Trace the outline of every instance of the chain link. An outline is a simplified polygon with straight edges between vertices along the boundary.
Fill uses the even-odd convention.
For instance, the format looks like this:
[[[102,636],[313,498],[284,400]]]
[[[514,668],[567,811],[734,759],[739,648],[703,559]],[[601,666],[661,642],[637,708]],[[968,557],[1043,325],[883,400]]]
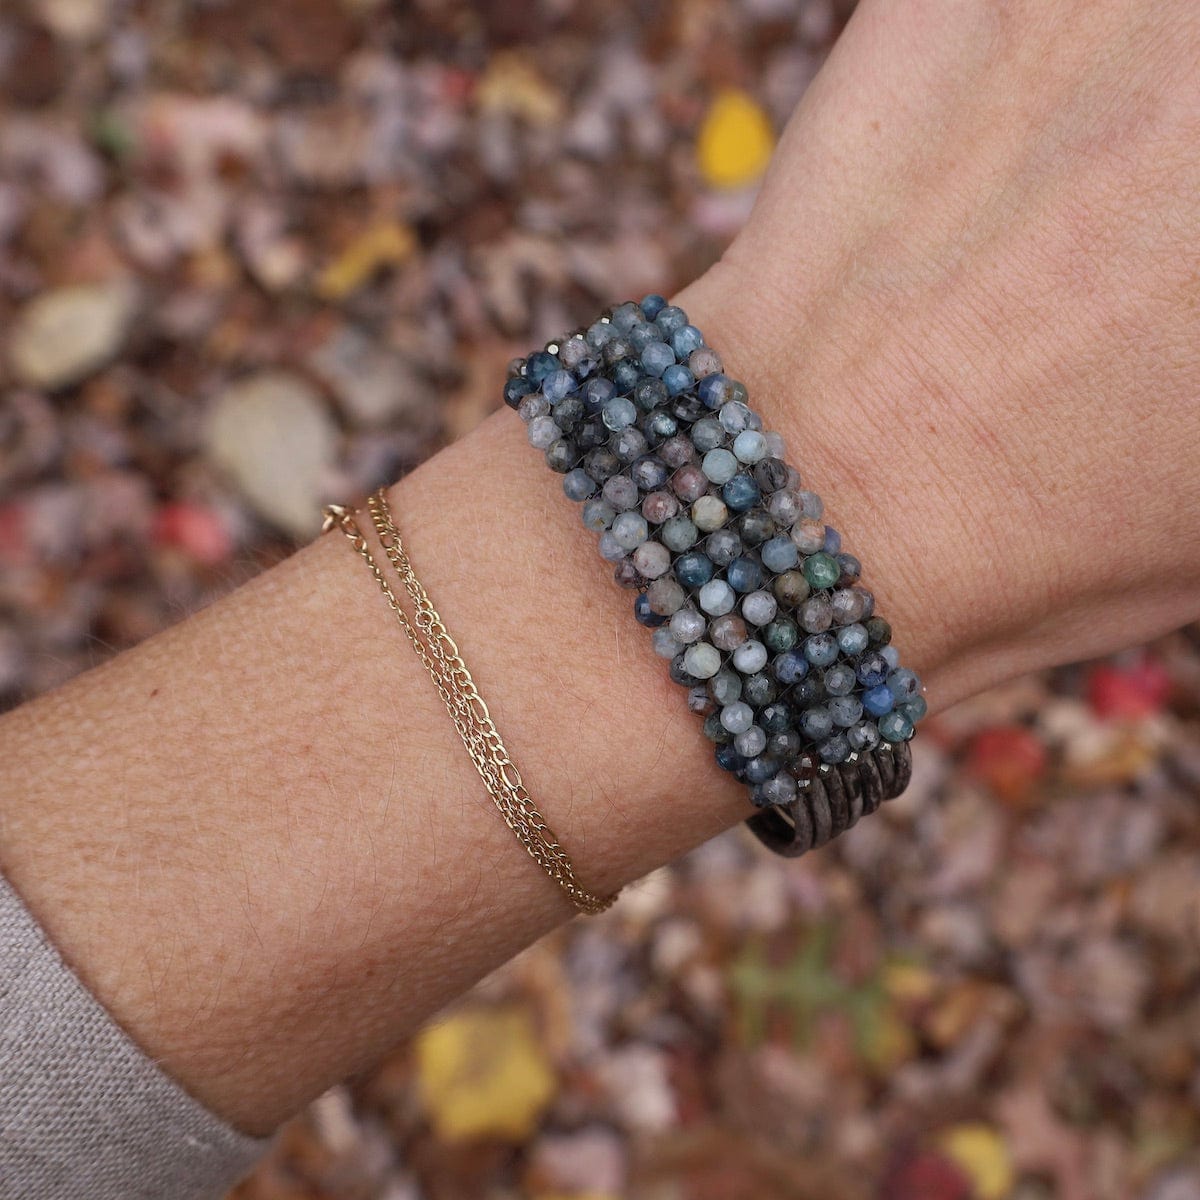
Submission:
[[[353,511],[340,505],[326,505],[324,529],[340,528],[367,565],[401,627],[435,685],[478,772],[501,815],[534,860],[557,882],[578,909],[589,914],[604,912],[617,896],[599,897],[590,893],[577,882],[572,863],[536,806],[508,752],[456,644],[415,573],[382,488],[368,499],[368,510],[381,547],[412,603],[414,615],[410,618],[371,549]]]

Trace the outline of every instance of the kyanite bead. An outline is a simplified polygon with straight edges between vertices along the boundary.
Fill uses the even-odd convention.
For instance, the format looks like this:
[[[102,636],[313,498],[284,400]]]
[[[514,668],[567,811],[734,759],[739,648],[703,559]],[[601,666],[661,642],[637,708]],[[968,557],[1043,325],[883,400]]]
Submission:
[[[572,433],[576,430],[586,414],[582,399],[577,395],[570,395],[559,401],[552,412],[556,422],[565,433]]]
[[[848,695],[855,689],[857,682],[855,671],[848,664],[841,662],[836,662],[824,671],[823,681],[826,692],[831,696],[843,696]]]
[[[518,408],[521,400],[533,391],[533,385],[531,381],[521,376],[516,376],[506,381],[503,391],[503,397],[506,404],[514,409]]]
[[[559,369],[550,373],[542,382],[542,392],[551,405],[555,405],[570,393],[577,389],[577,382],[570,371]]]
[[[736,669],[747,675],[755,674],[764,668],[768,660],[768,651],[762,643],[755,640],[746,640],[733,653],[732,661]]]
[[[544,379],[561,368],[557,357],[545,351],[538,351],[533,353],[527,358],[525,366],[525,377],[535,385],[540,385]]]
[[[595,493],[598,485],[583,468],[574,468],[563,476],[563,490],[568,498],[578,502],[586,499]]]
[[[536,418],[550,414],[550,403],[539,391],[522,397],[517,408],[518,414],[527,425]]]
[[[604,423],[607,428],[614,431],[619,431],[633,424],[637,416],[637,408],[631,400],[624,396],[615,396],[604,403],[601,410],[601,416]]]
[[[862,695],[862,705],[866,712],[874,717],[881,717],[892,711],[896,702],[894,695],[886,684],[881,684],[865,690]]]
[[[813,635],[806,639],[804,645],[804,654],[814,666],[822,667],[830,665],[835,661],[838,655],[838,648],[836,640],[829,634],[822,633]]]
[[[643,515],[650,523],[659,525],[679,513],[679,502],[675,496],[665,491],[655,491],[646,495],[642,501],[641,510]]]
[[[768,624],[776,617],[778,610],[778,602],[772,593],[763,589],[758,589],[745,595],[742,601],[741,608],[742,613],[746,620],[755,626],[763,626]]]
[[[581,520],[585,527],[597,533],[602,532],[610,527],[616,513],[614,508],[604,500],[599,498],[593,498],[584,502],[581,508]]]
[[[644,296],[640,304],[644,318],[648,321],[654,321],[659,314],[667,305],[665,298],[660,295],[652,293]]]
[[[748,730],[753,723],[754,712],[749,705],[741,701],[734,701],[733,703],[727,704],[721,709],[720,717],[721,723],[727,731],[735,736]]]
[[[777,680],[786,687],[797,683],[805,677],[809,670],[809,663],[803,654],[792,650],[780,654],[773,660],[772,669]]]
[[[773,591],[780,603],[787,607],[795,608],[804,602],[809,596],[811,588],[807,581],[799,570],[789,570],[777,576],[772,584]]]
[[[665,575],[650,583],[645,594],[652,610],[666,617],[671,616],[685,604],[687,596],[680,584],[669,575]]]
[[[768,741],[767,752],[786,763],[800,753],[803,746],[803,740],[798,732],[793,729],[785,729],[772,735]]]
[[[757,709],[775,701],[778,696],[778,684],[771,676],[763,672],[759,672],[746,676],[743,687],[743,699]]]
[[[777,528],[772,518],[762,508],[752,508],[737,515],[731,523],[747,546],[756,546],[768,540],[776,534]]]
[[[644,626],[655,627],[665,624],[667,619],[664,615],[654,612],[646,593],[640,593],[634,600],[634,611],[635,619]]]
[[[661,377],[670,395],[675,396],[688,391],[696,382],[693,374],[687,366],[682,364],[674,364],[667,367],[663,372]]]
[[[613,521],[611,528],[611,534],[620,546],[627,550],[634,550],[646,540],[649,531],[647,523],[641,515],[635,512],[626,511],[618,514]]]
[[[545,457],[548,466],[556,472],[562,474],[571,469],[578,457],[578,449],[570,439],[560,437],[554,441],[546,448]]]
[[[796,494],[801,504],[803,516],[819,523],[824,511],[824,505],[819,495],[812,491],[800,489]],[[822,524],[822,545],[824,540],[824,528]]]
[[[697,540],[699,535],[696,527],[689,518],[681,514],[669,519],[659,527],[659,538],[667,548],[675,552],[680,553],[691,548]]]
[[[677,357],[681,362],[685,360],[695,351],[704,345],[704,339],[699,329],[692,325],[687,324],[672,332],[669,339],[671,345]]]
[[[677,435],[679,428],[679,423],[675,416],[666,410],[657,410],[649,415],[645,422],[645,427],[648,437],[657,445],[664,441]]]
[[[544,415],[533,418],[527,428],[527,434],[530,445],[539,450],[546,450],[552,443],[560,438],[562,432],[552,416]]]
[[[639,367],[630,358],[615,364],[611,369],[611,374],[617,393],[623,396],[628,396],[642,376]]]
[[[857,675],[860,683],[865,688],[874,687],[885,682],[890,671],[886,662],[878,652],[869,652],[861,657],[857,665]]]
[[[602,483],[620,470],[621,464],[606,446],[597,446],[587,452],[584,457],[582,465],[587,474],[598,483]]]
[[[762,567],[758,560],[747,555],[743,555],[732,561],[726,569],[726,578],[729,585],[737,592],[746,593],[754,591],[761,587],[763,582],[763,574]]]
[[[632,559],[627,557],[616,563],[613,572],[613,579],[618,586],[628,590],[639,590],[645,586],[647,580],[637,568]]]
[[[662,487],[669,475],[668,469],[662,460],[652,455],[647,455],[634,462],[630,469],[630,474],[641,490],[645,492],[654,491]]]
[[[694,464],[686,464],[678,469],[671,478],[671,488],[679,497],[682,502],[689,505],[706,494],[709,482],[701,468]]]
[[[637,507],[641,496],[636,484],[628,476],[619,474],[613,476],[606,480],[601,489],[601,494],[604,500],[611,505],[614,510],[623,512]]]
[[[835,556],[842,571],[839,581],[839,587],[847,587],[854,583],[861,575],[861,562],[854,556],[845,552],[838,552]]]
[[[787,805],[796,799],[798,788],[795,778],[788,771],[781,771],[753,787],[751,795],[752,800],[758,807],[766,807]]]
[[[668,397],[667,389],[659,378],[642,378],[635,386],[632,393],[632,398],[637,406],[642,412],[649,413],[665,403]]]
[[[652,322],[641,321],[630,328],[625,335],[632,349],[634,356],[640,364],[640,355],[647,345],[654,341],[661,340],[660,332]]]
[[[827,595],[820,593],[807,599],[800,607],[798,615],[801,627],[808,633],[820,633],[829,629],[832,624],[832,605]]]
[[[901,668],[891,672],[887,679],[887,687],[896,701],[906,701],[919,694],[921,686],[920,680],[916,673],[907,668]]]
[[[760,491],[752,476],[747,473],[737,473],[722,486],[722,497],[730,509],[736,512],[741,512],[751,508],[758,503],[761,497]]]
[[[753,416],[746,404],[733,400],[729,400],[720,407],[718,418],[722,426],[727,432],[736,434],[753,427]]]
[[[580,394],[585,406],[585,410],[590,413],[598,413],[606,402],[616,395],[616,389],[612,381],[601,376],[589,380],[583,385]]]
[[[619,461],[623,464],[630,464],[646,453],[648,449],[648,444],[644,434],[634,426],[629,426],[619,431],[610,441],[610,448]]]
[[[742,688],[742,678],[735,670],[727,667],[718,672],[709,682],[709,690],[715,703],[721,706],[732,704],[740,699]]]
[[[722,363],[718,354],[709,347],[703,346],[693,351],[688,357],[687,364],[697,380],[701,380],[706,377],[721,371]]]
[[[700,590],[698,596],[698,601],[700,608],[711,616],[720,616],[732,611],[736,602],[736,595],[732,588],[724,579],[714,579],[705,584]]]
[[[700,379],[697,388],[697,395],[707,408],[718,411],[728,399],[730,394],[730,379],[720,372],[706,375]]]
[[[669,336],[684,327],[688,324],[687,314],[682,308],[672,305],[667,305],[658,312],[655,318],[656,323],[665,335]]]
[[[771,516],[782,526],[788,529],[800,516],[800,505],[794,492],[790,490],[779,490],[769,495],[766,502],[766,507]]]
[[[763,752],[767,745],[767,734],[762,728],[756,725],[751,725],[750,728],[735,737],[734,744],[738,752],[747,758],[755,757]]]
[[[791,716],[788,706],[783,703],[773,703],[763,708],[758,715],[757,721],[770,736],[780,732],[790,727]]]
[[[714,566],[711,560],[701,552],[693,550],[681,554],[674,563],[674,572],[677,579],[685,588],[699,589],[712,578],[714,573]]]
[[[665,546],[655,540],[645,540],[633,552],[633,562],[638,571],[648,580],[656,579],[665,574],[670,569],[671,555]]]
[[[832,697],[828,702],[827,707],[835,725],[842,728],[848,728],[862,719],[864,706],[858,697],[850,695]]]
[[[707,452],[702,461],[701,466],[704,474],[710,481],[719,486],[728,482],[739,472],[739,464],[737,458],[730,450],[718,447]]]
[[[744,548],[740,538],[732,529],[724,528],[715,531],[709,535],[705,541],[705,551],[717,566],[726,566],[742,553]]]
[[[691,520],[701,532],[711,532],[724,526],[729,516],[728,508],[719,497],[711,495],[702,495],[693,502],[690,512]]]
[[[724,446],[727,439],[727,435],[718,421],[709,416],[698,421],[691,427],[690,438],[697,452],[702,455],[713,449]]]
[[[849,756],[850,750],[848,740],[844,733],[839,732],[819,744],[817,750],[820,757],[825,763],[834,764],[844,762]]]
[[[728,732],[720,721],[720,711],[714,711],[706,715],[702,727],[702,731],[705,737],[717,744],[718,748],[724,744],[728,744],[730,752],[736,754],[731,745],[733,735]],[[742,759],[737,755],[739,763]]]
[[[776,535],[763,543],[760,553],[763,564],[768,570],[779,573],[787,571],[796,566],[799,560],[799,552],[789,537],[785,535]]]
[[[814,742],[822,741],[832,733],[834,726],[833,718],[826,707],[822,705],[818,705],[805,710],[800,719],[800,728],[805,737]]]
[[[765,455],[765,442],[762,434],[754,430],[748,429],[739,433],[734,440],[732,450],[736,457],[744,464],[757,464]]]
[[[678,434],[663,442],[657,449],[657,454],[671,469],[676,469],[692,462],[696,451],[691,440],[686,434]]]
[[[610,529],[601,534],[598,543],[598,549],[601,556],[607,561],[615,563],[626,557],[627,550],[614,535]]]
[[[800,553],[806,555],[811,555],[821,550],[824,543],[824,527],[818,522],[805,518],[794,524],[790,532],[790,537]]]
[[[653,630],[651,640],[652,648],[655,654],[666,659],[672,659],[683,650],[682,646],[675,638],[667,626],[661,626]]]
[[[632,326],[643,319],[643,314],[639,305],[632,302],[627,302],[619,305],[613,309],[611,316],[611,322],[622,334],[627,333]]]
[[[649,342],[643,350],[640,357],[641,362],[646,372],[653,377],[661,377],[666,369],[676,362],[675,355],[669,345],[661,341]]]
[[[684,656],[685,670],[700,679],[707,679],[712,677],[720,670],[722,661],[721,653],[713,646],[706,642],[698,642],[687,647]]]
[[[670,618],[670,624],[671,632],[680,643],[688,645],[699,640],[705,633],[708,628],[708,623],[703,614],[688,605],[677,610]]]
[[[738,772],[744,765],[745,759],[731,743],[717,745],[715,749],[715,759],[718,765],[723,769],[730,772]]]
[[[802,569],[806,578],[814,590],[832,587],[836,582],[840,574],[840,568],[833,556],[823,551],[809,555],[803,562]]]
[[[573,371],[586,361],[592,358],[592,352],[585,339],[579,335],[574,335],[563,342],[559,351],[559,357],[564,366]]]
[[[715,710],[715,706],[706,686],[702,684],[689,689],[687,700],[688,710],[694,713],[707,716]]]
[[[858,624],[864,615],[866,607],[863,594],[860,589],[839,587],[831,594],[832,618],[838,625]]]
[[[865,621],[865,625],[872,646],[881,647],[890,643],[892,635],[891,626],[884,618],[873,616]]]
[[[799,633],[796,623],[788,617],[778,617],[763,628],[760,636],[769,649],[774,653],[781,653],[793,649],[799,640]]]
[[[714,618],[708,626],[709,637],[713,644],[723,651],[734,651],[747,640],[747,629],[745,621],[735,614],[731,613]]]
[[[901,712],[914,724],[925,717],[929,708],[924,696],[918,695],[911,699],[901,703],[897,706],[897,710]]]
[[[913,735],[914,729],[913,722],[903,713],[895,710],[879,718],[878,725],[879,731],[884,740],[891,742],[900,742],[909,740]]]
[[[839,532],[831,526],[826,525],[825,532],[824,548],[825,552],[836,557],[839,553],[841,549],[842,540]]]
[[[859,753],[868,752],[877,748],[881,740],[877,726],[871,721],[865,720],[857,723],[849,728],[846,732],[847,740],[852,750]]]
[[[899,651],[894,645],[890,644],[885,646],[879,647],[879,652],[887,664],[890,670],[896,670],[899,666]]]
[[[757,483],[764,494],[772,494],[785,488],[789,480],[789,471],[787,465],[781,458],[768,455],[761,458],[754,466],[753,473]],[[763,435],[765,447],[769,435]]]
[[[619,331],[608,321],[598,321],[589,326],[584,337],[589,345],[598,350],[609,341],[619,336]]]
[[[840,651],[848,657],[856,657],[867,649],[869,640],[866,628],[862,624],[854,623],[843,627],[838,630],[836,635]]]

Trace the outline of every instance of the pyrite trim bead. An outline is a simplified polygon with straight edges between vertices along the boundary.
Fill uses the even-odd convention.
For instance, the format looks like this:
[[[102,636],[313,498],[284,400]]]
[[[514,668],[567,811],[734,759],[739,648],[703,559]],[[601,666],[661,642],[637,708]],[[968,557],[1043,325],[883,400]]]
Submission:
[[[764,809],[746,820],[746,824],[759,840],[774,852],[786,857],[798,857],[810,849],[823,845],[838,833],[852,827],[859,817],[875,811],[883,801],[892,799],[902,793],[911,778],[911,751],[908,742],[882,746],[873,752],[860,754],[856,762],[840,764],[827,773],[818,773],[796,799],[787,804]]]

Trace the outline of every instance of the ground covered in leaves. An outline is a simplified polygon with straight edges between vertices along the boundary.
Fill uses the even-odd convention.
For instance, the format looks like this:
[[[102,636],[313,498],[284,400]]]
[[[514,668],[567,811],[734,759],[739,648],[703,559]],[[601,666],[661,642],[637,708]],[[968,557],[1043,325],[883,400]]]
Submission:
[[[16,0],[0,14],[0,706],[16,704],[205,604],[313,533],[320,500],[364,494],[472,425],[489,409],[506,359],[614,298],[683,283],[713,259],[745,216],[772,141],[848,14],[831,0],[586,4],[565,0],[387,5],[376,0]],[[1198,1200],[1200,1177],[1200,638],[1189,631],[1118,659],[1023,680],[928,723],[910,792],[828,850],[791,865],[770,858],[735,831],[630,889],[609,915],[575,922],[524,954],[370,1076],[329,1094],[285,1130],[238,1200],[564,1200],[734,1200],[738,1198]]]

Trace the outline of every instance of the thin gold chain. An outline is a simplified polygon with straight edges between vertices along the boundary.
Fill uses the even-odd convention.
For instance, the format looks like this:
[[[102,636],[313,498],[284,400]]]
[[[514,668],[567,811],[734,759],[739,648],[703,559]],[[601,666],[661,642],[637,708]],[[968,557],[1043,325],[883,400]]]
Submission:
[[[338,504],[325,507],[325,529],[340,528],[366,563],[397,620],[434,683],[464,745],[499,812],[533,859],[559,884],[579,910],[592,914],[605,911],[617,896],[599,897],[588,892],[577,881],[572,863],[537,808],[507,750],[455,642],[416,575],[382,488],[368,499],[368,509],[383,552],[413,603],[413,617],[409,617],[368,543],[352,511]]]

